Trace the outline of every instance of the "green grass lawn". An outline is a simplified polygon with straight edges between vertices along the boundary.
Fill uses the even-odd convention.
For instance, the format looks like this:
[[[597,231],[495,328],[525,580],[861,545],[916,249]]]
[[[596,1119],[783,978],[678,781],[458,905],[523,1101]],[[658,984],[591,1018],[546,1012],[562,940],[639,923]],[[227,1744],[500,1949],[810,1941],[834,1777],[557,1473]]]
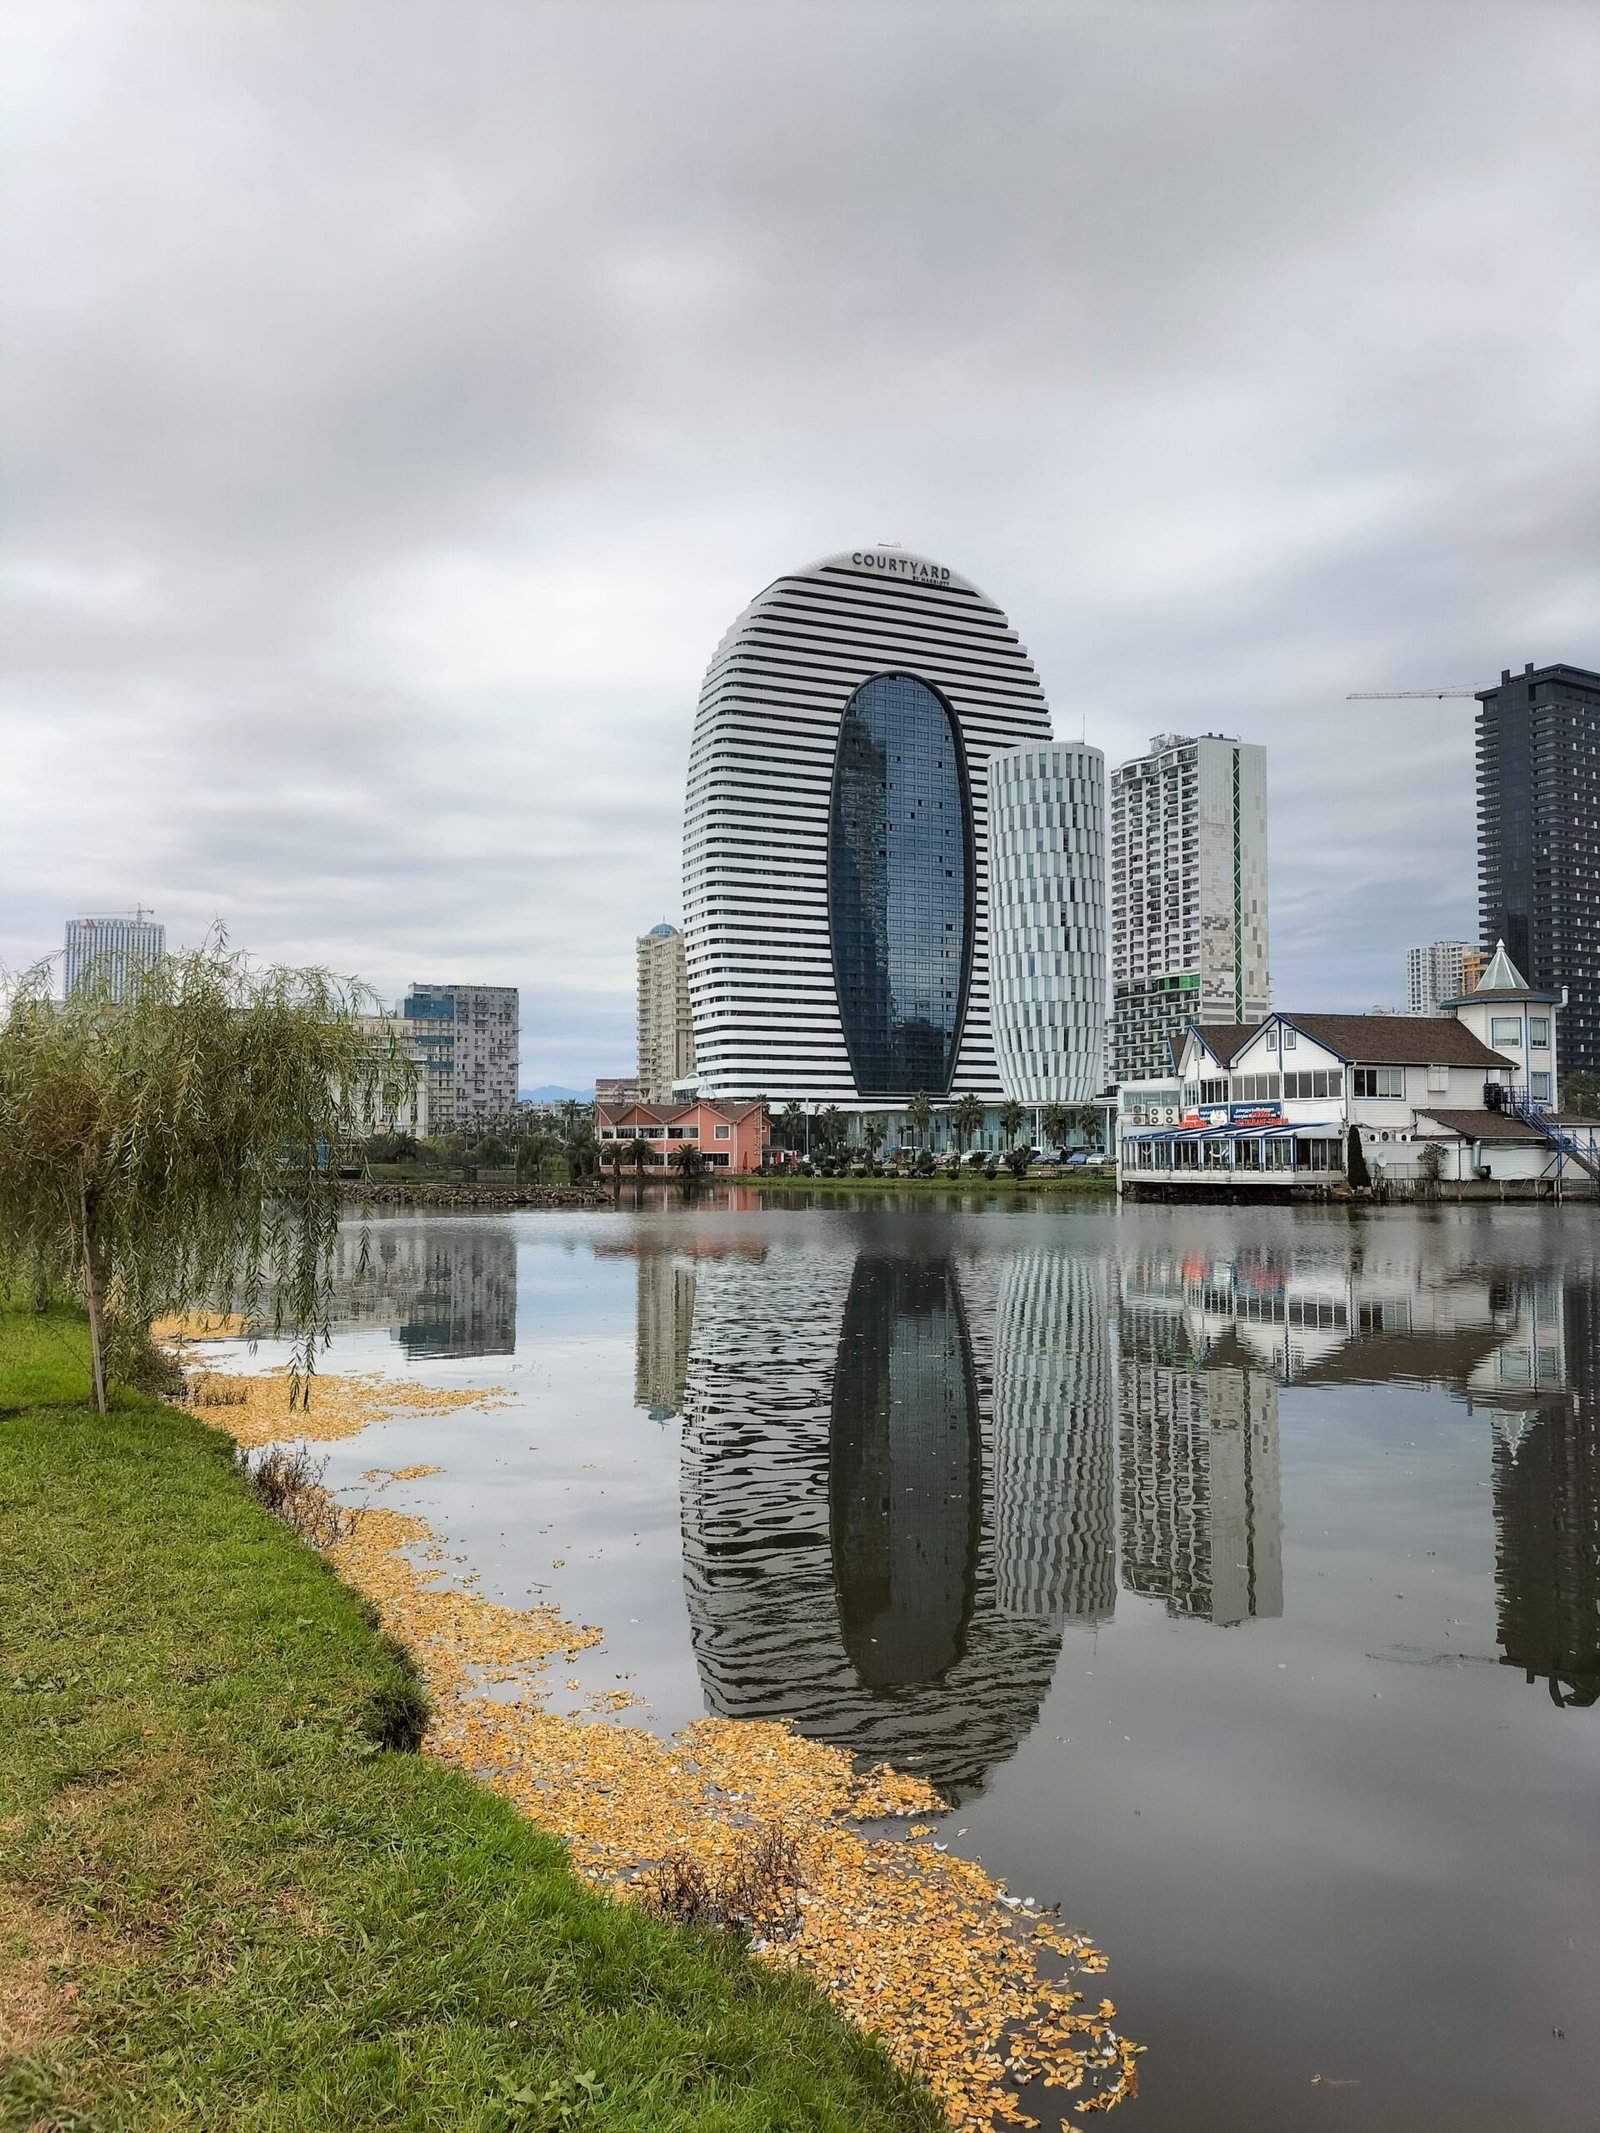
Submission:
[[[374,1630],[370,1608],[258,1504],[233,1469],[229,1442],[182,1412],[127,1396],[104,1421],[83,1410],[88,1340],[80,1318],[0,1313],[0,2127],[11,2129],[483,2129],[607,2128],[607,2133],[766,2133],[795,2128],[905,2133],[942,2124],[938,2109],[801,1979],[771,1973],[724,1936],[674,1928],[601,1898],[571,1874],[560,1846],[470,1779],[421,1755],[378,1749],[386,1711],[416,1692],[409,1661]]]

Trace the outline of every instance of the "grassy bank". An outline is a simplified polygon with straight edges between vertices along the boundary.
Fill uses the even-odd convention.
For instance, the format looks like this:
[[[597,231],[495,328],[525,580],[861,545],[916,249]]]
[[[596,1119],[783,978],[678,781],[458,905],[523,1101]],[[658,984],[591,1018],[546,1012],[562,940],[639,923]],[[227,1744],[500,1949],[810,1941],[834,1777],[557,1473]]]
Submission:
[[[758,1966],[725,1937],[673,1928],[593,1894],[571,1874],[560,1847],[498,1798],[434,1760],[381,1745],[403,1735],[418,1689],[409,1661],[375,1632],[369,1608],[259,1505],[235,1472],[228,1442],[186,1414],[124,1394],[104,1421],[83,1410],[86,1333],[73,1315],[0,1315],[0,1617],[7,1627],[0,1714],[0,2120],[3,2128],[468,2129],[473,2133],[572,2127],[738,2133],[809,2127],[857,2133],[936,2127],[941,2115],[803,1980]]]

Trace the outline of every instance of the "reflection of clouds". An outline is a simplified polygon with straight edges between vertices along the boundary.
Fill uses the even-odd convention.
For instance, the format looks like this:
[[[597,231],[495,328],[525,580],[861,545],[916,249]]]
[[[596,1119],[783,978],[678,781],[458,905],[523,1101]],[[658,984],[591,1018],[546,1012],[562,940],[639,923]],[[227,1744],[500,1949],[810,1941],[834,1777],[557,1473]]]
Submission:
[[[971,1272],[944,1255],[858,1255],[854,1246],[817,1243],[773,1253],[763,1269],[725,1262],[700,1270],[684,1410],[683,1468],[684,1574],[691,1630],[708,1706],[719,1715],[792,1718],[807,1734],[924,1775],[953,1797],[976,1788],[1034,1724],[1053,1671],[1059,1637],[1044,1623],[1000,1610],[993,1533],[988,1371],[993,1299],[986,1268]],[[931,1430],[918,1431],[916,1405],[937,1381]]]

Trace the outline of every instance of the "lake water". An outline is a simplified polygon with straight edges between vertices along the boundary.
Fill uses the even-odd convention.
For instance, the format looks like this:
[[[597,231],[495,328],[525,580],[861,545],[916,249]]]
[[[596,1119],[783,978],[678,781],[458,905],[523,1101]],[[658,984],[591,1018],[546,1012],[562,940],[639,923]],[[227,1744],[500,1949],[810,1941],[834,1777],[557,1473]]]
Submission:
[[[348,1255],[330,1369],[376,1368],[513,1393],[498,1410],[396,1420],[330,1449],[329,1479],[360,1500],[363,1468],[438,1461],[443,1474],[389,1490],[385,1500],[425,1512],[494,1598],[544,1597],[607,1635],[573,1670],[587,1692],[629,1676],[662,1730],[702,1714],[790,1717],[806,1733],[929,1776],[955,1804],[943,1834],[1104,1946],[1121,2026],[1149,2046],[1128,2133],[1289,2133],[1326,2127],[1413,2133],[1595,2133],[1600,2112],[1600,1216],[1584,1207],[1347,1211],[912,1205],[759,1206],[726,1187],[698,1200],[587,1213],[375,1218],[367,1280]]]

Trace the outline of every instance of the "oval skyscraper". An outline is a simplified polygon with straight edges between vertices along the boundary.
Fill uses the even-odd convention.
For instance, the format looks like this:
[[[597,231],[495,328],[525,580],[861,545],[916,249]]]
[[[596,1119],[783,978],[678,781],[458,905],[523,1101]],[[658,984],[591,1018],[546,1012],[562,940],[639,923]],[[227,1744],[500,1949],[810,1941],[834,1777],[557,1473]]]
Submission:
[[[691,751],[684,835],[684,933],[698,1077],[703,1094],[855,1104],[973,1094],[993,1103],[1002,1095],[989,1007],[988,774],[995,751],[1050,739],[1048,706],[1028,655],[1000,609],[951,569],[900,549],[866,549],[834,555],[775,581],[753,601],[722,640],[704,681]]]

